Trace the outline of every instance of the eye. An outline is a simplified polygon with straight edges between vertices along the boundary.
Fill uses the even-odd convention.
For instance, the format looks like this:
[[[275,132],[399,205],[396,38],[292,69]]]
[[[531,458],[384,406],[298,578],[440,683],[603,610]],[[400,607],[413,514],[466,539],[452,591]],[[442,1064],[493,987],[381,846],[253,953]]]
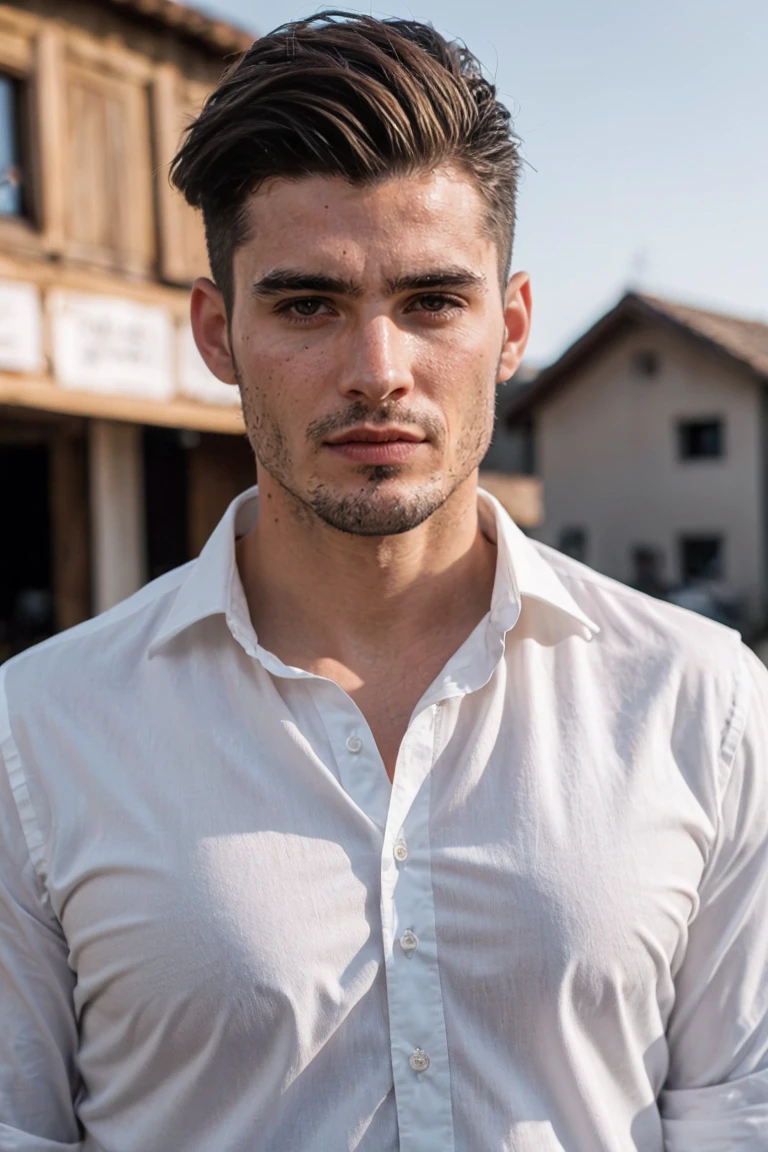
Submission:
[[[463,308],[463,302],[457,298],[441,293],[430,293],[419,296],[409,307],[408,311],[421,311],[431,315],[444,315]]]
[[[328,311],[328,305],[322,298],[316,297],[298,298],[286,301],[279,305],[277,309],[278,313],[287,315],[295,320],[305,320],[312,319]]]

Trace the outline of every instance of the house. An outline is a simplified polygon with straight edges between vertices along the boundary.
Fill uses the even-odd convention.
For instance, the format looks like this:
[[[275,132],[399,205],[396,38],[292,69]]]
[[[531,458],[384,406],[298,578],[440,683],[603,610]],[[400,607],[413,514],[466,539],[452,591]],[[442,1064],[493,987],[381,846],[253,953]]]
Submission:
[[[538,475],[542,478],[545,518],[536,536],[618,580],[713,612],[749,631],[765,618],[768,584],[768,323],[710,312],[631,291],[550,366],[540,372],[532,387],[515,399],[506,414],[509,427],[532,426]]]
[[[529,532],[541,524],[543,515],[541,481],[535,474],[533,455],[533,440],[529,423],[524,420],[511,426],[506,416],[512,404],[532,386],[537,373],[528,364],[522,364],[512,379],[498,385],[496,391],[496,415],[492,440],[481,464],[480,486],[499,500],[509,514],[524,531]]]
[[[151,578],[196,554],[231,497],[254,480],[254,468],[236,392],[212,378],[198,356],[188,323],[189,284],[208,269],[201,220],[168,185],[167,170],[182,133],[227,64],[250,45],[253,36],[169,0],[14,0],[0,5],[0,615],[0,659],[44,636],[112,605]]]

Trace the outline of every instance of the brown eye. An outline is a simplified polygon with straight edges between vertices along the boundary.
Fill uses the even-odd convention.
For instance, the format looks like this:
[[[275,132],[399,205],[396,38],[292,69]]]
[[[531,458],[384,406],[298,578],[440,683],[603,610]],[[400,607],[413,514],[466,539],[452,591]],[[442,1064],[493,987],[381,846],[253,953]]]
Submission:
[[[316,315],[323,301],[312,298],[302,300],[296,300],[291,303],[291,307],[297,315],[304,317],[310,317]]]
[[[433,312],[438,312],[442,310],[447,306],[450,306],[451,302],[449,299],[441,295],[434,294],[420,297],[420,304],[426,311]]]

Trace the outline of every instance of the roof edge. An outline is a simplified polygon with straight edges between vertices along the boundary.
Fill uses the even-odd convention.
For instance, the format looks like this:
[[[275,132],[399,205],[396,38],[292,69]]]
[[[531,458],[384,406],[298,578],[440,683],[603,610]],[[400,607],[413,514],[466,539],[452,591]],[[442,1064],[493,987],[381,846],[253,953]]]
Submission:
[[[664,309],[663,302],[634,291],[627,291],[615,306],[606,313],[563,352],[559,358],[548,367],[541,370],[533,385],[512,402],[506,414],[507,427],[511,427],[530,415],[534,408],[565,382],[566,373],[574,371],[591,356],[602,343],[617,334],[623,324],[641,320],[654,320],[674,329],[700,345],[705,346],[767,384],[768,376],[747,359],[741,357],[718,341],[693,328]]]
[[[246,52],[257,37],[255,33],[208,15],[194,7],[171,0],[107,0],[109,6],[174,31],[204,47],[217,56]]]

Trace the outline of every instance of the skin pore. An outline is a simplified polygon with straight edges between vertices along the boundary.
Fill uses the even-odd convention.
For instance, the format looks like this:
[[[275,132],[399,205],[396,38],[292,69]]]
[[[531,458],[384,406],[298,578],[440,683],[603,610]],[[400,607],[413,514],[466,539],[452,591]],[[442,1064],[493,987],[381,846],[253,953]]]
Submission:
[[[371,729],[390,779],[412,711],[425,691],[490,607],[496,551],[477,526],[477,471],[492,434],[495,384],[511,377],[521,361],[531,320],[529,278],[521,272],[500,290],[497,248],[487,232],[485,204],[470,177],[447,167],[359,188],[340,178],[308,177],[297,181],[271,180],[249,199],[250,237],[234,256],[235,297],[229,324],[221,295],[210,280],[197,280],[192,293],[192,325],[200,352],[215,376],[241,388],[247,431],[256,455],[260,500],[259,524],[237,543],[238,566],[259,643],[285,662],[336,681],[358,705]]]

